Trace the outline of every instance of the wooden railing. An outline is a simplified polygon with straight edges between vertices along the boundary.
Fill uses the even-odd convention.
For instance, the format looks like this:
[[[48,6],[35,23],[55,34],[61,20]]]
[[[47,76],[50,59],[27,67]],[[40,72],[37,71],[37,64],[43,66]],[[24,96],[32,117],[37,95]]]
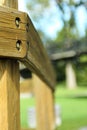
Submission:
[[[18,6],[18,4],[17,0],[0,0],[0,6],[1,4],[0,11],[0,62],[0,130],[20,130],[20,98],[19,71],[19,63],[18,61],[22,62],[26,67],[34,73],[37,74],[33,76],[33,82],[36,101],[37,119],[37,130],[53,130],[54,119],[53,104],[53,93],[55,89],[55,74],[50,61],[44,48],[42,44],[38,34],[33,25],[29,17],[26,13],[21,12],[17,10]]]

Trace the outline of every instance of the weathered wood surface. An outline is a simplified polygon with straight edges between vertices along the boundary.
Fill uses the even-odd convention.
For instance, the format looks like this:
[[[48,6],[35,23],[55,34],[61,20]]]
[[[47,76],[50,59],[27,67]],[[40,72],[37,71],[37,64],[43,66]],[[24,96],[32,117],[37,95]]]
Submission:
[[[27,40],[29,44],[29,46],[28,50],[27,55],[23,60],[24,64],[35,73],[44,81],[48,84],[48,86],[52,88],[53,90],[55,87],[55,74],[51,63],[48,56],[46,51],[37,32],[34,27],[29,17],[27,17],[27,26],[28,24],[27,31]]]
[[[20,130],[20,103],[19,99],[20,101],[20,97],[19,80],[19,63],[17,61],[13,60],[9,60],[6,58],[4,59],[0,59],[0,130]],[[7,6],[7,1],[9,5],[11,8],[14,3],[15,1],[15,3],[14,7],[17,8],[17,1],[15,0],[7,0],[9,1],[4,0],[0,0],[0,5],[2,5],[3,7],[3,5]],[[1,44],[1,40],[0,38],[0,42]]]
[[[10,60],[0,60],[0,130],[20,130],[20,126],[19,122],[20,118],[20,110],[19,112],[20,104],[19,98],[20,99],[19,93],[20,95],[19,86],[19,70],[18,63],[16,61]]]
[[[33,75],[33,81],[34,89],[34,93],[36,101],[36,114],[37,128],[35,129],[40,130],[54,130],[54,106],[53,101],[54,99],[52,90],[43,82],[35,75]]]
[[[14,61],[6,60],[7,61],[3,60],[1,61],[0,59],[0,130],[20,130],[20,124],[19,126],[20,117],[20,113],[19,109],[20,107],[19,98],[20,100],[19,93],[19,73],[18,69],[19,69],[18,65],[19,64]]]
[[[54,130],[55,126],[55,120],[54,107],[54,94],[50,88],[46,85],[44,86],[45,88],[46,102],[46,108],[47,108],[46,112],[48,116],[49,128],[49,130]]]
[[[14,8],[18,9],[18,0],[0,0],[0,5],[2,5],[8,7]]]
[[[5,53],[3,54],[1,54],[1,56],[10,57],[15,57],[19,56],[19,60],[23,62],[27,67],[28,68],[35,73],[44,81],[48,84],[48,86],[54,89],[55,85],[55,74],[52,66],[46,51],[37,32],[34,27],[30,19],[27,14],[20,12],[16,10],[10,9],[5,9],[0,7],[0,17],[1,15],[0,24],[0,38],[4,40],[1,40],[1,47],[5,48],[5,44],[7,44],[7,46],[6,46],[8,50],[8,53],[6,53],[7,51],[4,51]],[[19,40],[21,41],[21,50],[19,46],[19,51],[16,46],[16,41]],[[17,18],[21,19],[20,20],[18,28],[15,23],[15,19]],[[3,53],[3,51],[3,49],[0,49],[2,53]],[[22,55],[22,54],[26,54],[24,55]],[[27,46],[27,51],[26,49]],[[7,21],[9,22],[6,22]],[[13,41],[15,42],[12,42]],[[23,53],[24,52],[26,53]]]
[[[45,83],[41,82],[41,81],[37,76],[33,75],[33,78],[34,92],[36,104],[36,120],[37,128],[35,129],[40,130],[50,130],[49,127],[48,117],[47,114],[46,102],[47,98],[46,100],[46,96],[44,84]]]
[[[3,56],[17,58],[22,58],[26,56],[27,49],[26,32],[26,22],[25,17],[26,19],[24,12],[23,15],[20,11],[19,13],[17,10],[12,11],[14,10],[12,9],[0,7],[0,56]]]
[[[20,82],[20,93],[33,93],[33,90],[32,79],[27,79]]]

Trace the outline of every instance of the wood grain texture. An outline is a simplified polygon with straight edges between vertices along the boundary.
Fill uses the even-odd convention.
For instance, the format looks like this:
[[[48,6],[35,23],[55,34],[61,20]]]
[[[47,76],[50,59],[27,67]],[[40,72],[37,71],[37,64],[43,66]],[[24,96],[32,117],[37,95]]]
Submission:
[[[18,9],[18,0],[0,0],[0,5],[3,6],[9,7],[13,8]]]
[[[37,76],[33,75],[33,79],[34,89],[35,98],[36,104],[36,121],[37,125],[36,130],[50,130],[49,127],[48,123],[48,119],[46,111],[46,103],[45,102],[46,100],[45,95],[46,97],[45,92],[45,88],[43,84],[43,82],[41,82],[41,81]]]
[[[35,73],[46,83],[47,83],[50,88],[54,90],[55,89],[56,79],[56,78],[53,67],[45,49],[38,34],[31,21],[29,17],[27,17],[27,23],[28,27],[27,30],[28,28],[27,36],[27,40],[29,44],[28,53],[27,51],[27,56],[22,60],[25,65]]]
[[[19,63],[16,62],[18,61],[13,60],[9,60],[5,58],[6,59],[0,59],[0,130],[20,130],[20,96],[19,79]],[[15,0],[12,0],[0,0],[0,3],[3,7],[3,5],[7,6],[7,1],[9,5],[8,6],[12,7],[12,6],[14,2],[11,2]],[[16,9],[17,7],[17,2],[16,0],[14,1],[16,2],[14,6]]]
[[[33,90],[32,79],[26,79],[20,82],[20,93],[33,93]]]
[[[55,78],[56,80],[55,74],[53,68],[46,51],[37,32],[32,23],[30,19],[27,15],[28,14],[23,13],[13,9],[4,8],[0,7],[0,42],[1,40],[0,49],[0,56],[16,58],[22,61],[27,67],[28,68],[39,76],[43,81],[47,83],[49,87],[51,87],[54,91],[55,85]],[[22,49],[18,50],[18,48],[17,50],[16,43],[18,40],[21,41],[20,48]],[[16,26],[15,21],[16,18],[20,18],[19,25],[18,27]]]
[[[3,56],[5,57],[20,58],[24,58],[26,56],[27,50],[27,43],[26,39],[27,41],[26,37],[27,33],[26,35],[26,22],[25,17],[26,19],[25,13],[18,12],[17,10],[0,7],[0,56],[3,57]],[[19,41],[21,42],[19,48],[17,48],[17,42]],[[19,21],[18,25],[19,25],[18,27],[16,24],[16,19],[18,23],[18,19]]]
[[[33,79],[34,91],[36,102],[36,114],[37,128],[35,129],[40,130],[53,130],[54,128],[54,113],[53,106],[54,108],[53,99],[53,93],[51,89],[35,75],[33,75]]]
[[[8,60],[0,60],[0,129],[3,130],[20,130],[19,119],[20,121],[20,113],[19,109],[20,107],[20,103],[19,98],[20,100],[19,91],[20,93],[19,88],[19,69],[18,71],[19,67],[17,66],[19,66],[17,62],[16,61]]]
[[[48,118],[49,130],[54,130],[55,128],[55,121],[54,108],[54,94],[50,88],[46,85],[45,86],[45,91],[46,99],[47,99],[45,103],[46,103],[46,108],[47,108],[46,110],[47,112],[46,111]]]

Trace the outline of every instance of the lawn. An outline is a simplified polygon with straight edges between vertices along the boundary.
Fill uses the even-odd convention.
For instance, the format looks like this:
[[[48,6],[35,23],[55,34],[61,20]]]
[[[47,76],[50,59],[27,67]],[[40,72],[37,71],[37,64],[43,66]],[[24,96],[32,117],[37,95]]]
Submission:
[[[62,120],[62,125],[57,128],[56,130],[58,129],[59,130],[77,130],[81,127],[87,126],[87,95],[86,97],[87,93],[87,88],[85,87],[79,87],[75,90],[69,90],[64,88],[63,85],[58,85],[55,93],[55,104],[59,104],[61,106]],[[27,114],[28,108],[33,106],[34,108],[35,104],[35,99],[33,98],[29,99],[29,98],[25,99],[21,99],[21,104],[20,102],[21,110],[21,123],[22,127],[26,128],[27,126],[28,128],[27,117],[28,117]]]
[[[87,92],[87,88],[85,87],[78,88],[75,90],[68,90],[61,86],[60,87],[58,90],[58,86],[55,94],[55,102],[56,104],[60,104],[62,111],[61,109],[62,113],[62,125],[57,129],[60,130],[77,130],[81,127],[87,126],[87,96],[86,98]]]
[[[20,114],[21,118],[21,124],[22,128],[28,128],[28,120],[27,122],[28,118],[28,109],[32,107],[35,107],[35,100],[32,96],[32,98],[21,98],[20,102],[20,106],[21,110],[20,112],[21,116]]]

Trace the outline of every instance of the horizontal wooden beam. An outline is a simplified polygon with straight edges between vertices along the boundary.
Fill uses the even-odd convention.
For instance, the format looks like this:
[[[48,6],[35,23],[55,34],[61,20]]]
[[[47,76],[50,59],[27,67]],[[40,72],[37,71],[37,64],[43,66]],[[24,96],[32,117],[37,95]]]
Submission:
[[[0,7],[0,56],[5,57],[17,58],[27,66],[27,68],[37,74],[45,83],[53,89],[54,89],[55,85],[55,74],[52,66],[46,51],[37,32],[32,23],[29,17],[26,13],[20,12],[16,10],[7,8],[4,8]]]
[[[27,16],[27,40],[29,44],[28,46],[29,46],[27,54],[25,58],[23,59],[22,60],[25,65],[35,73],[44,81],[53,89],[55,88],[55,79],[56,79],[53,67],[50,61],[46,51],[37,32],[32,23],[29,17]]]
[[[26,37],[27,33],[26,35],[26,28],[25,24],[26,26],[25,14],[23,13],[21,13],[15,10],[13,12],[13,9],[6,8],[0,7],[0,57],[6,56],[4,57],[20,58],[24,58],[26,56],[27,50],[27,44],[26,44],[27,42],[26,39],[27,41]]]

